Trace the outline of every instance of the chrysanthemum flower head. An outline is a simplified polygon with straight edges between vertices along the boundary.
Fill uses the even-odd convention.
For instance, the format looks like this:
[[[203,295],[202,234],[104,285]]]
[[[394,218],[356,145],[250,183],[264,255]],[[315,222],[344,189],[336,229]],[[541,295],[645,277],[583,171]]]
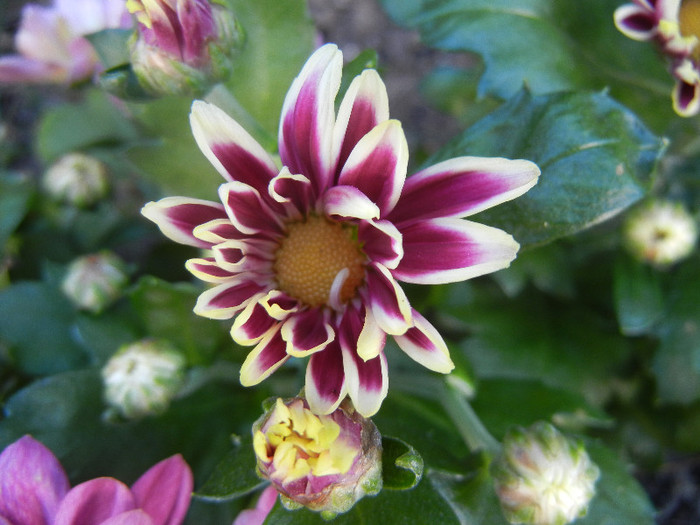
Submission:
[[[164,234],[178,242],[211,250],[210,256],[188,260],[187,268],[200,279],[216,284],[200,296],[194,312],[215,319],[235,319],[230,335],[238,344],[255,346],[241,367],[241,383],[250,386],[262,381],[292,357],[309,357],[306,373],[306,397],[313,412],[324,414],[334,411],[347,393],[362,416],[377,412],[388,389],[387,362],[383,351],[387,334],[393,336],[402,351],[431,370],[447,374],[454,368],[445,343],[435,328],[411,306],[399,283],[437,284],[464,280],[509,266],[519,246],[506,232],[461,218],[519,196],[535,184],[540,172],[533,162],[495,158],[460,157],[441,162],[406,178],[409,151],[400,122],[390,119],[386,89],[376,70],[366,70],[352,81],[336,113],[334,103],[341,81],[342,53],[330,43],[313,53],[292,85],[284,102],[279,131],[279,151],[282,167],[236,122],[215,106],[197,100],[192,106],[191,125],[200,149],[227,181],[219,189],[220,203],[174,196],[146,204],[141,213],[158,224]]]

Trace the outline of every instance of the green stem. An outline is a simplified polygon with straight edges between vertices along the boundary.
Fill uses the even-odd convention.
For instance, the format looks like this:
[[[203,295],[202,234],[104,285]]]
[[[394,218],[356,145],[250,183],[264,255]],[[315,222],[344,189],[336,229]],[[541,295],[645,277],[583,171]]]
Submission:
[[[484,450],[494,454],[500,451],[500,443],[490,434],[476,414],[462,392],[446,380],[442,389],[441,401],[443,406],[453,421],[462,437],[469,448],[473,451]]]

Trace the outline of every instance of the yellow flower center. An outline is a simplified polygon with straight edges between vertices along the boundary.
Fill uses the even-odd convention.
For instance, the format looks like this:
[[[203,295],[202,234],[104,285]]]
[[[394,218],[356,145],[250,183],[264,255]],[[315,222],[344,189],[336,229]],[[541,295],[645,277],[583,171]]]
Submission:
[[[258,458],[266,463],[272,462],[274,469],[273,477],[287,483],[294,481],[308,475],[319,476],[348,473],[359,451],[346,444],[343,440],[339,440],[340,426],[329,416],[317,416],[304,406],[302,401],[296,401],[287,406],[278,398],[274,409],[269,418],[266,433],[259,430],[254,435],[254,449]]]
[[[281,242],[276,254],[273,267],[279,288],[292,297],[309,306],[317,306],[328,304],[331,288],[339,272],[347,268],[348,274],[340,290],[340,302],[346,302],[354,297],[357,289],[363,282],[366,257],[361,250],[356,235],[356,228],[316,216],[309,216],[304,220],[287,225],[287,235]]]
[[[679,20],[679,29],[682,36],[686,37],[690,37],[694,36],[700,40],[700,0],[682,0],[678,16]],[[694,54],[696,60],[700,54],[700,46],[696,45],[693,55]]]

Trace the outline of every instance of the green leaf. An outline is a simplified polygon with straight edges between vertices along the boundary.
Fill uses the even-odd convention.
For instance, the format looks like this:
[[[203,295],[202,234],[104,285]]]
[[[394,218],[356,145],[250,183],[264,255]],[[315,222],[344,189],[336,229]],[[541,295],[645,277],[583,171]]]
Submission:
[[[23,219],[28,211],[30,200],[34,193],[34,186],[29,178],[24,177],[7,173],[0,173],[0,209],[3,213],[0,213],[0,254],[4,249],[5,245],[12,234]]]
[[[244,437],[234,437],[234,448],[227,453],[216,466],[213,472],[201,487],[194,494],[194,498],[210,501],[224,501],[239,498],[252,492],[267,483],[256,476],[256,460],[250,435],[246,434]]]
[[[643,197],[651,184],[651,175],[666,144],[650,132],[625,108],[603,93],[561,93],[549,95],[533,96],[523,89],[518,95],[464,132],[460,137],[437,153],[427,164],[462,155],[531,159],[540,167],[542,174],[536,186],[521,197],[478,215],[478,221],[501,228],[512,234],[520,244],[539,244],[576,233],[612,217]]]
[[[110,97],[98,90],[90,90],[82,102],[62,105],[46,112],[39,126],[37,141],[37,151],[45,162],[51,162],[62,154],[97,146],[119,146],[138,140],[139,135],[133,125]]]
[[[382,436],[382,467],[383,489],[405,490],[410,489],[417,485],[422,478],[424,466],[423,459],[414,448],[405,442],[397,438]]]
[[[86,35],[85,37],[92,45],[105,69],[110,69],[130,62],[130,55],[128,45],[128,41],[134,31],[127,29],[104,29],[104,30]]]
[[[663,314],[663,299],[658,270],[651,267],[626,255],[622,255],[616,260],[614,278],[614,295],[616,312],[622,333],[631,336],[640,335],[648,333],[660,319]]]
[[[22,372],[32,375],[40,375],[51,374],[76,368],[86,364],[87,356],[84,350],[76,341],[74,332],[75,310],[68,300],[57,290],[43,283],[26,281],[14,284],[0,291],[0,339],[9,345],[11,354],[16,365]]]

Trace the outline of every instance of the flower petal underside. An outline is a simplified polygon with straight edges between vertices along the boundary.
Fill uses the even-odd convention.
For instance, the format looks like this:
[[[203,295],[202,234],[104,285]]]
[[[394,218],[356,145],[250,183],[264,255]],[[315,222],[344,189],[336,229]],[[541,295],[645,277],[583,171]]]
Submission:
[[[286,351],[286,343],[281,336],[279,324],[271,329],[248,355],[241,367],[240,374],[240,381],[243,386],[253,386],[261,382],[269,376],[283,364],[290,356]]]
[[[141,210],[142,215],[154,222],[165,236],[174,241],[183,244],[200,248],[209,248],[213,245],[194,236],[193,230],[200,225],[216,219],[226,219],[227,215],[222,204],[199,199],[180,197],[167,197],[155,202],[149,202]]]
[[[170,457],[156,464],[143,474],[131,487],[138,507],[146,512],[151,518],[154,525],[180,525],[184,519],[190,504],[190,500],[193,487],[193,476],[189,467],[180,454]]]
[[[335,410],[346,395],[345,378],[342,353],[338,341],[334,340],[328,344],[324,350],[314,353],[310,358],[306,370],[305,395],[311,409],[316,414],[329,414]]]
[[[414,326],[409,329],[406,333],[400,336],[393,336],[399,346],[407,355],[420,364],[433,371],[446,374],[450,372],[454,369],[454,365],[449,355],[449,351],[443,339],[433,325],[415,310],[412,310],[413,314]]]

